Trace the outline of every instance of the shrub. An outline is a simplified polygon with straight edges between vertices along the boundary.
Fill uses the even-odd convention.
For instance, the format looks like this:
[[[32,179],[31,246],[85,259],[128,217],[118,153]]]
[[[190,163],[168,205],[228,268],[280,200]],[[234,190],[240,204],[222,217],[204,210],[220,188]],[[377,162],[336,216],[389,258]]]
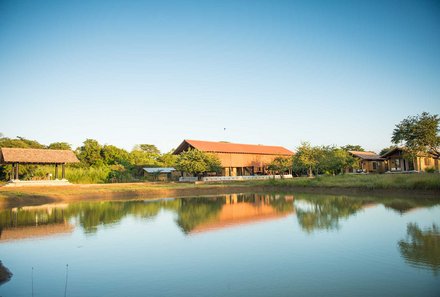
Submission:
[[[428,167],[430,168],[426,168],[425,171],[425,172],[430,173],[435,173],[435,168],[433,167]]]

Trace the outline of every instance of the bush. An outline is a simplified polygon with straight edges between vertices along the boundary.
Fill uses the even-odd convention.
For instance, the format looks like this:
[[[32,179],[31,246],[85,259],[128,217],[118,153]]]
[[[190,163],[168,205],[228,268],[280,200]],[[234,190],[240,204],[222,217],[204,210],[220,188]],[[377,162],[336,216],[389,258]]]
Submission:
[[[435,173],[435,168],[433,167],[428,167],[430,168],[426,168],[425,171],[425,172],[430,173]]]

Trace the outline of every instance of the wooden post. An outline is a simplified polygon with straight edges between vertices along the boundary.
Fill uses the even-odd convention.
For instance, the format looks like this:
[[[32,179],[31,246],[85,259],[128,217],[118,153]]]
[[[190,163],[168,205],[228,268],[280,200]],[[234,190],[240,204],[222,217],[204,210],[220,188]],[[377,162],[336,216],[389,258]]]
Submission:
[[[16,163],[15,166],[15,179],[18,180],[19,178],[19,163]]]
[[[54,178],[55,180],[58,179],[58,164],[55,164],[55,177]]]
[[[62,179],[65,179],[65,164],[62,164]]]

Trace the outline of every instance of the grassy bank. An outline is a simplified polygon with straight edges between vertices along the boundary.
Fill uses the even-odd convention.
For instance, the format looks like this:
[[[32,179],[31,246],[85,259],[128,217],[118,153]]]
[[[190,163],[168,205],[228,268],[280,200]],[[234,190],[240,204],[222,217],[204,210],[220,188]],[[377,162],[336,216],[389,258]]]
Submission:
[[[424,194],[436,197],[440,195],[440,174],[423,174],[399,175],[360,175],[326,176],[314,178],[299,178],[280,180],[269,180],[237,182],[192,184],[184,183],[134,183],[73,185],[56,187],[0,187],[0,207],[11,207],[27,205],[34,205],[64,201],[97,200],[176,197],[204,195],[216,195],[243,192],[303,192],[319,194],[351,194],[368,193],[382,195],[408,194],[412,196]]]
[[[440,191],[440,174],[383,174],[381,175],[351,175],[329,176],[322,176],[314,178],[299,178],[280,180],[269,180],[264,182],[266,185],[288,187],[307,187],[330,188],[357,188],[369,190],[380,189],[394,189],[417,190],[427,190]]]

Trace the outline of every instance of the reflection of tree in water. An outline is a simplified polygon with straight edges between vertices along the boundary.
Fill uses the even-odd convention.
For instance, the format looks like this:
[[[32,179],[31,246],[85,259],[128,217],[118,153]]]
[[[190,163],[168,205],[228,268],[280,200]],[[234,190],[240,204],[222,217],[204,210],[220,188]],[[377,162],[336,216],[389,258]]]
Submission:
[[[219,213],[221,209],[223,204],[225,204],[225,198],[207,198],[202,197],[198,198],[186,198],[181,200],[181,205],[178,211],[178,217],[176,222],[179,225],[183,232],[188,233],[192,230],[198,225],[204,222],[214,219]]]
[[[303,230],[309,233],[319,229],[328,230],[338,229],[340,219],[347,218],[360,210],[368,201],[357,198],[351,198],[343,196],[297,196],[295,207],[296,215],[299,223]]]
[[[439,204],[438,198],[428,198],[419,197],[415,198],[383,198],[377,201],[382,204],[387,208],[391,209],[401,214],[405,213],[416,208],[423,207],[431,207]]]
[[[96,232],[98,226],[101,225],[113,224],[118,222],[128,215],[130,215],[146,219],[155,217],[161,209],[176,209],[178,206],[178,201],[172,200],[160,200],[156,201],[137,201],[115,202],[83,203],[71,204],[66,211],[70,217],[78,217],[81,226],[88,232]]]
[[[279,213],[284,213],[288,212],[289,213],[293,212],[294,207],[293,206],[293,197],[292,195],[291,199],[287,199],[287,197],[275,197],[271,196],[269,200],[269,204]]]
[[[433,224],[431,228],[426,228],[425,230],[421,230],[418,225],[414,223],[407,224],[407,236],[406,240],[400,240],[398,243],[401,254],[405,261],[412,266],[431,269],[436,276],[440,270],[440,229],[437,225]]]
[[[83,202],[70,204],[64,208],[60,207],[27,209],[19,209],[0,211],[0,235],[3,228],[27,227],[63,223],[72,218],[77,218],[81,226],[88,232],[96,232],[98,226],[103,225],[116,223],[128,215],[146,219],[155,217],[161,209],[171,209],[176,210],[179,206],[179,200],[165,200],[154,201],[134,201],[106,202]]]

